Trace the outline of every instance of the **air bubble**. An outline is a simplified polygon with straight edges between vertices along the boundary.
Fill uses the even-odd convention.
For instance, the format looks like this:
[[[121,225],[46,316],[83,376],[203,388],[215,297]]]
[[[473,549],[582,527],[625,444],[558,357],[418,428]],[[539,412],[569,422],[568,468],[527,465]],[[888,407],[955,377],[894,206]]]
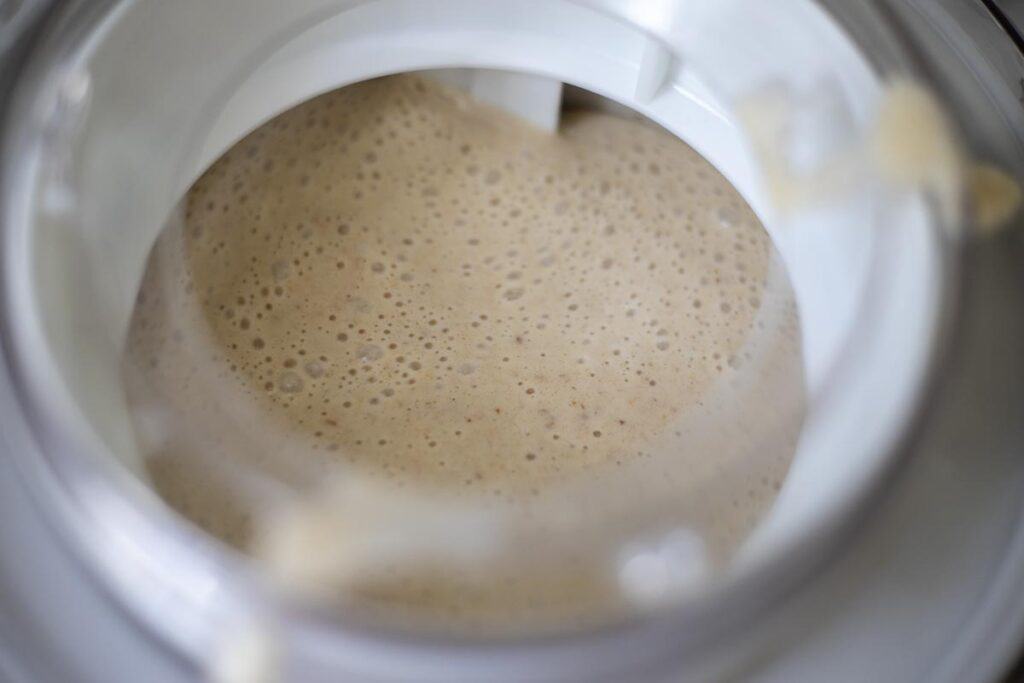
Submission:
[[[278,380],[278,388],[285,393],[295,393],[301,391],[304,384],[302,378],[296,373],[292,371],[285,371],[280,376]]]
[[[288,278],[290,271],[290,264],[284,260],[277,260],[272,264],[271,271],[274,282],[281,282]]]
[[[726,229],[735,227],[739,223],[740,217],[739,212],[731,206],[722,206],[713,210],[714,221],[721,227]]]
[[[366,363],[375,361],[379,359],[384,355],[384,351],[378,345],[368,344],[360,347],[357,352],[357,356],[360,362]]]

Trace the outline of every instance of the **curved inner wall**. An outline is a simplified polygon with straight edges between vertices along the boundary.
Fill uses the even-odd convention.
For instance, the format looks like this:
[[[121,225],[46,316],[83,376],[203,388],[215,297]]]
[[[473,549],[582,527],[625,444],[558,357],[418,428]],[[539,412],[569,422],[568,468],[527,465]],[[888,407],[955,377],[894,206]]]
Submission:
[[[110,22],[108,34],[78,66],[88,76],[89,100],[74,112],[76,128],[68,142],[69,168],[37,178],[39,188],[70,181],[81,210],[73,216],[51,211],[43,191],[33,212],[33,233],[19,244],[34,256],[13,249],[9,271],[32,306],[17,329],[24,346],[45,366],[43,355],[51,352],[58,368],[50,377],[54,396],[68,396],[122,460],[133,458],[123,403],[115,383],[117,355],[146,256],[173,203],[203,167],[243,133],[293,102],[340,85],[387,72],[451,66],[488,66],[546,73],[631,105],[690,143],[728,177],[761,216],[769,215],[740,132],[686,61],[652,102],[632,100],[643,36],[613,17],[570,3],[509,3],[506,19],[496,24],[487,4],[454,2],[413,9],[406,2],[358,3],[342,11],[314,2],[294,3],[294,22],[282,21],[275,3],[251,4],[243,11],[197,5],[187,23],[159,3],[138,3]],[[935,296],[935,247],[921,213],[912,208],[905,213],[890,272],[900,272],[885,304],[902,312],[885,318],[853,389],[887,384],[898,389],[872,400],[856,389],[805,430],[793,471],[780,499],[792,512],[788,531],[805,525],[807,514],[870,479],[903,417],[922,368]],[[786,261],[801,309],[805,358],[829,359],[849,336],[864,290],[875,229],[803,232],[809,239],[795,241],[765,221]],[[837,30],[805,12],[793,26],[762,16],[779,31],[768,31],[742,14],[730,16],[732,32],[758,39],[741,41],[747,82],[834,77],[861,113],[876,87],[864,64]],[[212,40],[191,31],[197,19],[219,27],[229,18],[238,22],[236,40]],[[821,35],[813,54],[792,55],[788,33],[806,30]],[[164,28],[140,54],[136,37],[155,22]],[[137,115],[139,100],[151,104],[145,118]],[[832,299],[832,310],[804,304]],[[865,414],[886,416],[866,424]],[[808,374],[821,377],[822,363]],[[790,486],[796,475],[805,485]]]

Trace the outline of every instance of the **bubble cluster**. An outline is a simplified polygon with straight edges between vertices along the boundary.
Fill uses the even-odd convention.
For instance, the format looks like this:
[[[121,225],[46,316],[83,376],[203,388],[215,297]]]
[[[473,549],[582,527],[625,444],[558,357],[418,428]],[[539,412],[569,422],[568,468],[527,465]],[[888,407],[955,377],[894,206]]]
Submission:
[[[148,272],[133,322],[129,354],[145,367],[162,367],[149,378],[164,394],[187,393],[198,375],[189,358],[173,350],[207,334],[209,362],[224,382],[265,409],[266,422],[304,436],[323,468],[335,462],[366,468],[396,481],[437,483],[509,498],[575,474],[648,458],[653,444],[751,361],[750,338],[765,327],[759,315],[768,301],[784,309],[784,320],[767,331],[785,338],[777,382],[787,392],[800,384],[798,326],[787,284],[771,284],[772,247],[768,236],[734,189],[690,147],[651,124],[585,111],[565,113],[559,136],[549,136],[446,87],[409,75],[364,82],[315,98],[270,121],[230,149],[189,191],[179,242],[166,234],[156,246],[149,271],[167,250],[181,249],[180,266],[159,277]],[[735,501],[760,510],[774,495],[791,453],[779,453],[758,466],[756,506],[745,490],[720,502],[730,513]],[[190,329],[170,307],[192,301],[202,322]]]

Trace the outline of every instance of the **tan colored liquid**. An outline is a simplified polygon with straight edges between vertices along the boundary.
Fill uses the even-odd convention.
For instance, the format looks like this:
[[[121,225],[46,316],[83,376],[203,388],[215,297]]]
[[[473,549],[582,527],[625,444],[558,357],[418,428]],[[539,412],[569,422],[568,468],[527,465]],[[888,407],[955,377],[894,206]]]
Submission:
[[[133,319],[126,358],[129,391],[154,485],[170,504],[213,534],[244,548],[250,540],[252,521],[281,491],[245,471],[268,471],[293,487],[311,487],[342,467],[355,467],[410,487],[426,484],[523,502],[575,477],[649,467],[657,479],[673,483],[718,555],[738,545],[769,506],[787,469],[803,406],[796,317],[785,277],[771,270],[773,251],[764,229],[726,180],[684,143],[655,127],[594,112],[567,113],[558,136],[547,135],[460,93],[412,75],[361,83],[317,98],[274,119],[234,146],[189,190],[183,226],[167,230],[154,250]],[[441,590],[400,597],[439,605],[467,599],[504,609],[508,600]],[[563,576],[552,590],[564,595],[585,579]],[[757,372],[758,381],[746,383],[741,407],[737,380]],[[694,436],[704,423],[715,433]]]

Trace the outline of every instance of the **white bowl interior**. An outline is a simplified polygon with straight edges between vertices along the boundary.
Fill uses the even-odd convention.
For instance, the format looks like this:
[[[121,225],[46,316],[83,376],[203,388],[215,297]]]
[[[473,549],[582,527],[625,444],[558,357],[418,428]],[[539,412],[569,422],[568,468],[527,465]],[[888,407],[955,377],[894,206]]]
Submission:
[[[175,3],[150,1],[127,4],[107,20],[104,31],[57,80],[52,93],[63,118],[53,146],[41,148],[21,179],[27,198],[7,262],[19,346],[30,357],[38,394],[71,415],[119,459],[135,468],[138,460],[118,373],[119,353],[148,252],[176,202],[203,169],[252,128],[304,99],[343,85],[393,72],[456,67],[496,68],[549,75],[627,105],[684,139],[723,173],[762,218],[785,262],[799,305],[810,410],[790,473],[771,513],[747,545],[750,558],[810,531],[823,512],[841,505],[877,480],[918,399],[934,337],[942,280],[939,239],[921,202],[910,196],[884,209],[870,202],[809,212],[785,221],[771,211],[743,130],[732,115],[735,99],[766,85],[798,92],[826,85],[844,106],[854,132],[866,128],[881,86],[863,57],[828,17],[807,0],[756,3],[698,0],[643,4],[663,14],[639,18],[664,28],[656,38],[627,21],[630,3],[517,0],[484,1],[373,0],[339,3],[334,0],[264,0]],[[678,55],[663,87],[648,101],[634,97],[644,49],[654,39]]]

